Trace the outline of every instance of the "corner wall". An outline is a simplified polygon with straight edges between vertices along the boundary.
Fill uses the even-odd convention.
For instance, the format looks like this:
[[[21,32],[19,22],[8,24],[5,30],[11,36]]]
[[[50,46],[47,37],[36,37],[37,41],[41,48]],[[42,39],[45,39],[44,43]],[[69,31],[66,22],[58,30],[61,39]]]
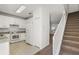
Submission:
[[[32,23],[30,24],[32,25],[31,30],[29,35],[31,35],[29,37],[31,38],[27,39],[26,43],[27,42],[31,44],[40,48],[41,49],[45,47],[49,44],[49,20],[50,22],[49,17],[49,12],[47,8],[46,10],[46,8],[41,6],[41,7],[36,8],[33,12],[33,18],[31,18]]]

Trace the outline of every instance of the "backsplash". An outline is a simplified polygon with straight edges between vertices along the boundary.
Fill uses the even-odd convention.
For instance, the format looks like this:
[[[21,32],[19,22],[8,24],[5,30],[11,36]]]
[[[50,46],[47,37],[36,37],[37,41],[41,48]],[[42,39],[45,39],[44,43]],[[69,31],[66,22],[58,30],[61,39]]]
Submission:
[[[0,28],[0,32],[9,32],[9,28]]]

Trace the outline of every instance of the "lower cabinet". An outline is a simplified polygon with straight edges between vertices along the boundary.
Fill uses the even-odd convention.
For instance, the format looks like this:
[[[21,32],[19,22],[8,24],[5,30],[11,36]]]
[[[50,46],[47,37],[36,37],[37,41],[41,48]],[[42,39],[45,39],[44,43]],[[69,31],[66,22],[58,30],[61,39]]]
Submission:
[[[20,40],[26,40],[26,33],[20,33]]]

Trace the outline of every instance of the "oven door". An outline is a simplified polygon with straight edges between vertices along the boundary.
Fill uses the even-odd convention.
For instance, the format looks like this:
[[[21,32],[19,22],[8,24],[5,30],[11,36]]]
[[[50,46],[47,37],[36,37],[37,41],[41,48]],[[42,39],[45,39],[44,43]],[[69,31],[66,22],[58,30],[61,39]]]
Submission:
[[[20,37],[19,34],[12,34],[11,36],[11,40],[19,40]]]

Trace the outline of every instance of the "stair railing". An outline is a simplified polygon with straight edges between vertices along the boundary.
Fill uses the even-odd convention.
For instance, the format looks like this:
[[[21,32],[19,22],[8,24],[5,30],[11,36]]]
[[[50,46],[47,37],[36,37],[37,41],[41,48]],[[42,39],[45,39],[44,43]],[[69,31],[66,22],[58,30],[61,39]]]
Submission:
[[[59,24],[58,25],[53,37],[53,55],[58,55],[60,51],[63,38],[65,28],[66,24],[67,17],[66,13],[63,13],[62,17]]]

